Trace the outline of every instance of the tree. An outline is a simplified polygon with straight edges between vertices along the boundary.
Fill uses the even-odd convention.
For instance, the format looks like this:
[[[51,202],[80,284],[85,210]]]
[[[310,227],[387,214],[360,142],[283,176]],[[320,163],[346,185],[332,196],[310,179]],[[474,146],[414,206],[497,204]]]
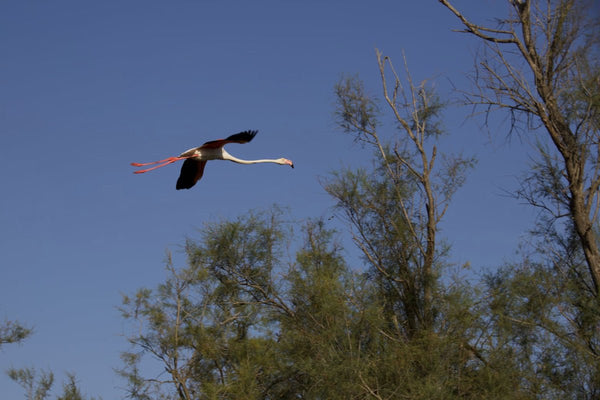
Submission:
[[[500,340],[506,350],[505,360],[512,359],[522,381],[521,387],[536,397],[551,398],[593,399],[600,395],[600,243],[598,217],[600,202],[600,26],[593,2],[568,0],[528,1],[515,0],[507,2],[510,14],[492,27],[473,22],[446,0],[439,0],[460,20],[465,32],[481,40],[485,48],[478,58],[474,77],[475,91],[467,93],[467,103],[483,107],[487,117],[494,111],[507,111],[511,118],[511,131],[516,130],[532,139],[538,156],[522,178],[514,195],[538,209],[540,217],[532,231],[534,243],[522,247],[523,260],[504,267],[486,277],[486,313],[490,331],[497,335],[481,344],[481,354],[497,348]]]
[[[475,299],[475,291],[447,274],[446,256],[448,249],[438,237],[439,226],[455,192],[464,184],[466,172],[476,163],[473,158],[447,154],[438,150],[438,141],[444,133],[441,118],[445,105],[426,81],[415,84],[404,61],[406,79],[401,79],[389,59],[377,51],[377,59],[382,85],[384,107],[392,117],[394,129],[387,129],[381,121],[385,112],[376,98],[367,95],[362,82],[354,77],[342,79],[336,86],[338,122],[342,129],[374,152],[373,170],[362,169],[338,172],[324,187],[338,202],[338,208],[349,225],[355,242],[362,251],[367,268],[359,298],[369,299],[370,307],[355,300],[367,321],[368,343],[360,361],[369,367],[357,372],[363,389],[368,396],[375,398],[477,398],[528,397],[519,388],[520,377],[513,373],[497,347],[482,349],[480,337],[490,334],[483,310]]]
[[[478,61],[475,82],[478,90],[467,95],[470,103],[487,107],[488,112],[497,109],[510,111],[513,128],[519,128],[518,122],[524,122],[527,134],[541,133],[538,159],[517,195],[540,209],[551,223],[568,217],[566,236],[572,229],[585,257],[591,290],[600,298],[600,260],[599,239],[595,224],[599,217],[600,197],[600,56],[600,29],[592,1],[558,0],[553,1],[509,0],[511,13],[507,18],[499,20],[499,26],[493,27],[477,24],[466,17],[447,0],[440,0],[463,24],[465,32],[482,40],[485,45],[485,51]]]
[[[140,327],[128,336],[133,349],[121,355],[126,366],[119,372],[127,379],[129,395],[136,399],[147,399],[157,396],[184,399],[197,399],[221,397],[234,398],[265,398],[265,394],[275,387],[272,374],[279,364],[274,354],[272,327],[272,312],[289,312],[288,307],[282,299],[272,276],[282,244],[278,212],[274,210],[270,213],[252,213],[238,220],[206,225],[202,232],[202,240],[197,242],[190,240],[186,243],[187,267],[179,269],[174,267],[170,255],[167,261],[168,279],[155,290],[141,289],[132,297],[124,296],[122,311],[124,317]],[[149,377],[140,368],[140,362],[146,354],[157,360],[166,374]]]
[[[414,85],[405,62],[406,80],[402,81],[389,58],[377,51],[377,58],[385,103],[399,129],[391,143],[386,142],[380,130],[378,101],[366,95],[362,82],[355,78],[345,78],[335,86],[338,103],[337,114],[340,127],[359,141],[375,151],[375,169],[372,174],[364,170],[339,172],[324,188],[338,201],[338,208],[352,227],[354,240],[363,253],[387,301],[386,305],[392,336],[408,338],[433,329],[437,312],[434,298],[437,287],[439,270],[445,250],[437,238],[438,227],[456,190],[463,184],[466,170],[474,164],[474,159],[438,153],[436,142],[443,133],[440,118],[444,105],[426,81]]]

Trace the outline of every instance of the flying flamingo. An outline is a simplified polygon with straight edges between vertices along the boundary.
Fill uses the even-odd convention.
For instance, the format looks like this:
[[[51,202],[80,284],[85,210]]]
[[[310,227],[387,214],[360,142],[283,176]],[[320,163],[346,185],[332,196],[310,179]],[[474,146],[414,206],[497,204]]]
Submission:
[[[294,166],[292,161],[285,158],[273,159],[245,160],[237,158],[229,154],[223,147],[229,143],[239,143],[241,144],[250,142],[259,131],[254,130],[248,130],[232,135],[226,138],[207,142],[200,147],[192,148],[182,153],[176,157],[171,157],[158,161],[146,163],[131,163],[132,166],[138,167],[159,164],[153,167],[133,172],[138,174],[147,172],[170,164],[180,160],[184,160],[176,186],[176,190],[185,189],[189,189],[195,185],[201,178],[207,161],[212,160],[227,160],[243,164],[268,163],[274,163],[282,165],[289,165],[293,168]]]

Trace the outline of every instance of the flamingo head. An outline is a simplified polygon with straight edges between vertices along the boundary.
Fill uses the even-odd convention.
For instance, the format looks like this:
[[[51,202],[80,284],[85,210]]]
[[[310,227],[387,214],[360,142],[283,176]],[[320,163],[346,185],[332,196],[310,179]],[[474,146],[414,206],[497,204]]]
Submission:
[[[280,158],[279,160],[278,158],[278,163],[282,165],[290,165],[293,169],[294,167],[294,165],[292,161],[288,159],[284,158]]]

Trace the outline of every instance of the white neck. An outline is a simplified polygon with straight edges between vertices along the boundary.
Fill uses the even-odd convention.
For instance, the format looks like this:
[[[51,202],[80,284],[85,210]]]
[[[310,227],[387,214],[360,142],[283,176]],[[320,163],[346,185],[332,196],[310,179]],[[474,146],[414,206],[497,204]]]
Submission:
[[[224,152],[223,153],[223,159],[231,161],[242,164],[246,164],[267,163],[273,163],[282,164],[281,159],[266,159],[250,160],[246,160],[240,159],[231,155],[231,154]]]

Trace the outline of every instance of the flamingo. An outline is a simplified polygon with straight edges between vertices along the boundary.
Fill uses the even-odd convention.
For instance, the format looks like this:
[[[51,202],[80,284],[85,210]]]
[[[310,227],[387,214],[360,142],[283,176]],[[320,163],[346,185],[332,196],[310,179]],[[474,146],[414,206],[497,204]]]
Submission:
[[[202,177],[207,161],[212,160],[227,160],[243,164],[270,163],[274,163],[282,165],[290,165],[293,169],[295,164],[290,160],[285,158],[271,159],[245,160],[234,157],[225,150],[224,146],[229,143],[238,143],[242,144],[250,142],[259,131],[253,130],[248,130],[230,136],[225,139],[216,140],[205,142],[202,146],[189,149],[176,157],[171,157],[161,160],[145,163],[131,163],[132,166],[139,167],[158,164],[150,168],[134,171],[135,174],[141,174],[170,164],[180,160],[184,160],[176,186],[176,190],[192,188]]]

